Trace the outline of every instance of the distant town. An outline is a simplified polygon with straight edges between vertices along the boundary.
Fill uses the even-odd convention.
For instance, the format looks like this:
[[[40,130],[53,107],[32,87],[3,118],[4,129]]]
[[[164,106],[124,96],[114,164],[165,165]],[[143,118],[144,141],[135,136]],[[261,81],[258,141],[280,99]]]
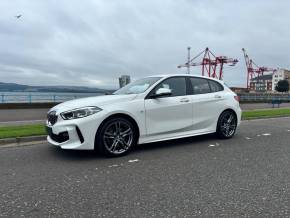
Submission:
[[[279,92],[276,89],[277,86],[279,81],[286,80],[288,81],[288,84],[290,84],[290,70],[284,69],[278,69],[271,74],[259,75],[256,77],[250,79],[249,86],[250,84],[249,89],[245,88],[237,87],[231,87],[232,90],[238,93],[248,92],[253,93],[275,93]]]

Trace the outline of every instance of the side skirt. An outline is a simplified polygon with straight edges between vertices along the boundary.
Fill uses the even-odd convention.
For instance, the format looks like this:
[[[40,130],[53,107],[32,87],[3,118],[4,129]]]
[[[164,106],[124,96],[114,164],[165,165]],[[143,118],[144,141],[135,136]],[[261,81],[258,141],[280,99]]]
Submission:
[[[189,137],[202,135],[214,133],[216,132],[212,130],[211,131],[193,132],[189,132],[185,134],[181,135],[169,136],[160,135],[158,138],[158,136],[150,137],[146,137],[146,136],[141,138],[140,136],[138,144],[145,144],[149,143],[162,141],[176,139]]]

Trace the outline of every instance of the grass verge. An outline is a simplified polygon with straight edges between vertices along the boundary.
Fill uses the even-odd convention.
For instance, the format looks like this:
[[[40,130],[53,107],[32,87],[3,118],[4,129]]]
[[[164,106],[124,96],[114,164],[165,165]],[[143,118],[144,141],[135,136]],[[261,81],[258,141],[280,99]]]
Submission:
[[[257,110],[243,111],[242,115],[242,119],[244,120],[255,119],[264,118],[281,117],[286,116],[290,116],[290,108],[277,108],[275,109],[265,109]]]
[[[45,127],[43,124],[31,124],[33,125],[12,126],[1,126],[0,129],[0,139],[8,138],[12,138],[30,136],[44,135],[46,134]],[[277,109],[264,109],[258,110],[244,111],[242,114],[242,119],[244,120],[255,119],[264,118],[279,117],[286,116],[290,116],[290,108],[279,108]]]
[[[1,126],[0,129],[0,139],[8,138],[12,138],[30,136],[44,135],[46,134],[45,127],[43,124],[35,124],[31,125],[13,126]]]

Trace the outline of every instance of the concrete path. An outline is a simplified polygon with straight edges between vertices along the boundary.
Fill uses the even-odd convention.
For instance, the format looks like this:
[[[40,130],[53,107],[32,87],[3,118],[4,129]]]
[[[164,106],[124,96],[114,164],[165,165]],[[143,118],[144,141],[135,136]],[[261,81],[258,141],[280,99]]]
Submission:
[[[49,109],[0,109],[0,122],[4,122],[21,121],[40,120],[45,120],[46,118],[46,114]]]

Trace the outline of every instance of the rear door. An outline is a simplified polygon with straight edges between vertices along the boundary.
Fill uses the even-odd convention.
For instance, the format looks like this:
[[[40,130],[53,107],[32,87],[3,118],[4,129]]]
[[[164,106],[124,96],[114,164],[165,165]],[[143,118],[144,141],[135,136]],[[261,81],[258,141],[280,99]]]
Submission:
[[[156,86],[152,91],[153,92],[160,88],[167,88],[172,91],[172,95],[165,97],[151,99],[149,98],[145,99],[146,122],[147,134],[152,136],[160,134],[172,134],[181,133],[192,127],[192,117],[193,113],[192,108],[192,102],[191,98],[187,94],[187,80],[183,77],[173,77],[166,79]]]
[[[195,77],[189,77],[192,90],[191,97],[193,108],[193,126],[194,130],[211,131],[215,127],[216,123],[221,111],[224,107],[224,103],[223,86],[217,82],[212,80],[203,78]]]

